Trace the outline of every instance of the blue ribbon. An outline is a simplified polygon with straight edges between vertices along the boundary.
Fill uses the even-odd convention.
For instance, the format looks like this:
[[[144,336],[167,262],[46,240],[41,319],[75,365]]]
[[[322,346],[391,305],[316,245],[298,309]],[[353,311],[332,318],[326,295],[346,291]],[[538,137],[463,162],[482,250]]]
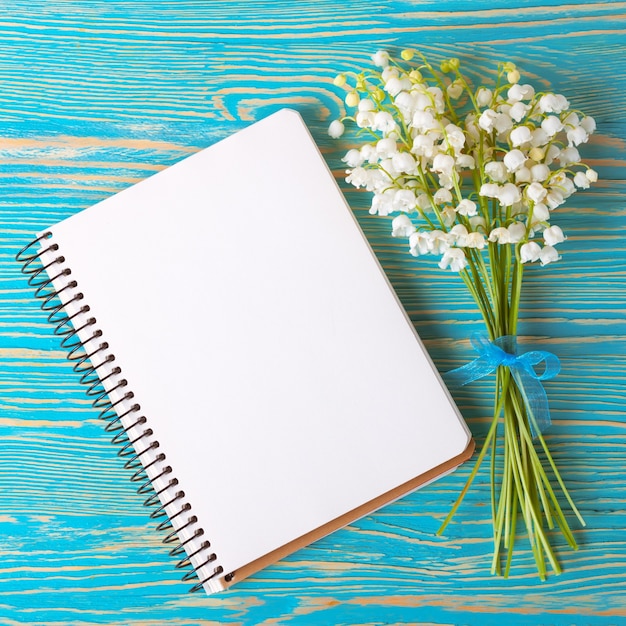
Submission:
[[[444,380],[451,386],[462,386],[479,379],[495,371],[499,366],[508,367],[522,395],[527,409],[533,438],[543,432],[551,423],[547,396],[541,381],[552,378],[560,372],[560,363],[557,356],[547,351],[530,351],[518,355],[516,336],[507,335],[490,341],[484,333],[474,333],[471,338],[471,343],[479,355],[474,361],[444,374]],[[546,365],[543,373],[539,374],[533,368],[542,362]]]

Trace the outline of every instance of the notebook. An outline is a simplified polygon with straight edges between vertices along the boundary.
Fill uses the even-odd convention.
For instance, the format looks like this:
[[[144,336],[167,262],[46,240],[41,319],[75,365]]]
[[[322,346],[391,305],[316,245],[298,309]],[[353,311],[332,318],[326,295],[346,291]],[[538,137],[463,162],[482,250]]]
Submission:
[[[298,112],[286,108],[41,232],[17,257],[30,282],[123,460],[187,580],[193,580],[193,590],[220,591],[285,556],[457,467],[473,451],[470,434]]]

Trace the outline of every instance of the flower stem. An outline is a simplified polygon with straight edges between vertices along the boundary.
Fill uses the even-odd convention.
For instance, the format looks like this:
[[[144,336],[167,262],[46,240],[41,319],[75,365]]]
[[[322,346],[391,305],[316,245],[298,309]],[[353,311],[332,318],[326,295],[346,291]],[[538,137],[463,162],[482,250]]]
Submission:
[[[493,542],[492,573],[508,576],[515,544],[518,516],[523,519],[539,577],[546,579],[548,563],[555,573],[560,573],[561,569],[547,533],[556,526],[573,549],[578,547],[540,457],[531,432],[531,422],[537,432],[535,417],[530,411],[521,381],[508,367],[499,366],[496,372],[496,390],[492,421],[474,467],[462,491],[436,534],[442,534],[458,508],[475,478],[486,455],[490,454],[490,497],[492,510]],[[467,270],[460,273],[482,314],[492,340],[505,335],[516,335],[517,331],[523,273],[523,265],[519,257],[519,245],[515,249],[515,256],[509,251],[495,246],[489,249],[489,267],[477,267],[472,256]],[[537,436],[539,445],[565,498],[580,522],[585,524],[567,489],[543,437],[540,432]],[[503,451],[501,477],[498,482],[499,448]],[[501,562],[504,550],[504,571]],[[497,435],[502,424],[502,436]]]

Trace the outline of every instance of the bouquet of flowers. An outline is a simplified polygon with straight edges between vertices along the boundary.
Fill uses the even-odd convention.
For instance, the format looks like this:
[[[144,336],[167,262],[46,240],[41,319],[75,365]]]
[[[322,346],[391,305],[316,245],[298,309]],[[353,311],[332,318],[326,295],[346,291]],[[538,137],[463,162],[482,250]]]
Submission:
[[[572,548],[578,547],[557,497],[559,489],[581,523],[585,525],[564,484],[542,434],[550,419],[546,395],[541,382],[559,372],[559,360],[547,351],[519,352],[516,339],[523,270],[528,263],[550,264],[561,259],[556,247],[567,237],[552,217],[569,196],[597,181],[597,174],[581,161],[578,149],[595,129],[594,119],[572,109],[563,95],[535,91],[534,87],[520,82],[520,73],[513,63],[500,63],[494,85],[473,87],[460,70],[460,60],[451,57],[435,69],[421,53],[407,48],[398,60],[381,50],[372,57],[376,69],[352,75],[340,74],[334,84],[347,89],[346,103],[355,113],[330,123],[329,134],[336,138],[344,134],[346,121],[354,124],[365,141],[345,154],[348,182],[373,194],[370,213],[382,216],[393,215],[391,236],[405,238],[412,256],[436,255],[440,268],[457,272],[473,297],[485,321],[486,333],[471,338],[479,355],[476,360],[445,375],[450,385],[468,383],[494,371],[496,382],[493,419],[467,484],[438,532],[444,530],[470,486],[487,454],[491,455],[491,499],[494,548],[491,572],[509,574],[518,519],[524,522],[540,577],[546,578],[546,559],[556,573],[561,571],[546,529],[558,527]],[[503,463],[496,471],[496,459],[501,448]],[[540,375],[534,367],[542,363]]]

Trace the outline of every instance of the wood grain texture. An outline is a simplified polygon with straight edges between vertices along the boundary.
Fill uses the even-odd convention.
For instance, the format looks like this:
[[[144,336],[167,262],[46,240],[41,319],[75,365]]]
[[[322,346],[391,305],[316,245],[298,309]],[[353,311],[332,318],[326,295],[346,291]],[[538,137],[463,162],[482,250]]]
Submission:
[[[626,183],[626,94],[623,65],[626,42],[626,2],[498,0],[468,2],[333,0],[231,2],[196,0],[5,0],[0,5],[0,531],[0,624],[314,624],[626,624],[626,421],[624,412],[626,368]],[[575,530],[580,550],[558,549],[565,572],[541,583],[534,574],[531,554],[521,539],[512,578],[506,580],[489,575],[491,543],[487,477],[483,472],[443,539],[434,534],[468,475],[470,466],[324,539],[217,596],[188,595],[168,555],[55,338],[12,258],[37,230],[74,213],[283,106],[300,110],[339,179],[344,145],[326,137],[327,122],[343,110],[342,91],[331,84],[336,72],[368,66],[370,54],[382,46],[395,50],[414,43],[434,59],[458,56],[476,78],[492,75],[497,60],[515,60],[529,80],[540,86],[549,84],[598,121],[598,132],[583,153],[602,178],[597,186],[571,198],[558,222],[569,235],[560,263],[527,272],[520,335],[562,357],[562,374],[546,384],[554,421],[548,441],[588,525]],[[429,261],[412,259],[388,233],[389,223],[366,214],[366,195],[345,189],[361,225],[440,370],[446,370],[472,357],[467,337],[481,327],[476,310],[459,281]],[[486,433],[493,383],[484,379],[454,395],[478,440]],[[242,179],[250,165],[242,154]]]

